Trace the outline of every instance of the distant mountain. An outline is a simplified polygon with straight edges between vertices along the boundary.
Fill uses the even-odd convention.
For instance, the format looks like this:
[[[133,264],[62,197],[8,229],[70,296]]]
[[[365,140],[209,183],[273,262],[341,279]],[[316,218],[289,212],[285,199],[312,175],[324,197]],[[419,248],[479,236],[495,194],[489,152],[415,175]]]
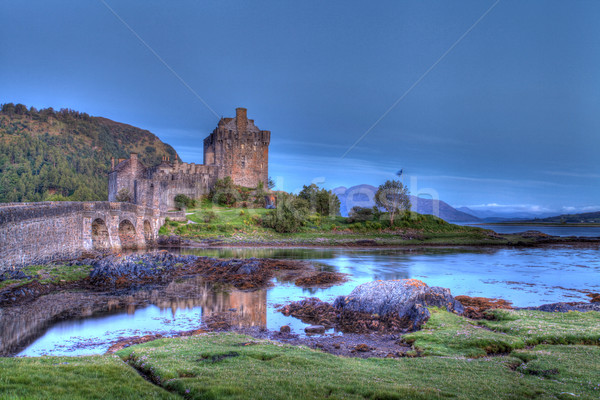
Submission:
[[[421,198],[411,195],[411,206],[412,210],[422,214],[428,214],[435,215],[449,222],[479,222],[480,219],[470,214],[457,210],[443,201]],[[363,184],[348,188],[344,187],[339,187],[332,190],[337,195],[340,200],[341,205],[340,209],[343,216],[347,216],[350,211],[354,206],[371,207],[375,206],[374,199],[377,188],[371,185]]]
[[[499,222],[521,220],[550,217],[556,215],[556,213],[543,212],[537,213],[522,211],[513,211],[501,212],[489,210],[476,210],[466,207],[458,207],[457,210],[473,215],[481,219],[485,222]]]
[[[109,158],[128,158],[131,152],[136,152],[143,163],[150,166],[160,163],[164,155],[174,159],[177,154],[173,148],[148,131],[104,118],[88,116],[88,114],[66,109],[55,111],[51,108],[39,110],[28,108],[21,104],[6,103],[2,105],[0,113],[0,202],[40,201],[45,200],[107,200],[108,176],[111,163]]]
[[[574,214],[566,214],[545,218],[538,218],[526,221],[526,222],[549,223],[600,223],[600,211],[593,212]]]

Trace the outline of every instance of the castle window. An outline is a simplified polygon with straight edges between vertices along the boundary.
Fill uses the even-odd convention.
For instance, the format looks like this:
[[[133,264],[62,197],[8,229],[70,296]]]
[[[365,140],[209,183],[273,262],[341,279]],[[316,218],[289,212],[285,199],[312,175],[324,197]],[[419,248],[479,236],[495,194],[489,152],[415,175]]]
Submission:
[[[246,167],[246,157],[244,156],[241,161],[241,167],[244,168]]]
[[[241,144],[241,148],[243,151],[244,147],[244,144]]]

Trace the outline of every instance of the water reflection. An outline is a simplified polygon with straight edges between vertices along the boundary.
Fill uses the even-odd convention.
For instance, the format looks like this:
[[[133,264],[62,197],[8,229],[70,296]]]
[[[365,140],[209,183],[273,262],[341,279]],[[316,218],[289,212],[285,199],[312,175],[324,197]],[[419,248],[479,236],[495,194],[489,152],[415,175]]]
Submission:
[[[585,291],[600,292],[600,282],[597,278],[600,271],[599,245],[584,247],[557,246],[546,248],[434,248],[389,250],[321,249],[306,248],[286,249],[184,249],[182,253],[219,257],[243,257],[308,259],[323,269],[349,274],[348,282],[328,288],[301,288],[288,281],[274,281],[275,285],[267,290],[248,292],[218,290],[197,278],[181,279],[165,285],[113,293],[60,293],[47,296],[22,306],[0,309],[0,355],[12,354],[37,355],[45,353],[68,355],[103,353],[116,338],[153,333],[171,334],[178,331],[197,329],[209,314],[235,309],[237,325],[276,329],[285,324],[290,325],[295,333],[302,333],[305,325],[301,321],[275,312],[278,306],[301,298],[314,296],[331,302],[339,295],[347,295],[356,285],[373,280],[413,278],[424,280],[429,285],[450,288],[453,294],[505,298],[520,307],[562,301],[586,301]]]
[[[248,292],[215,290],[212,286],[196,278],[172,282],[165,286],[112,293],[58,293],[46,296],[26,305],[0,309],[0,356],[18,354],[22,355],[63,354],[86,354],[104,352],[113,341],[121,337],[153,333],[172,334],[176,332],[200,328],[203,318],[211,314],[235,309],[235,325],[266,327],[267,315],[266,290]]]

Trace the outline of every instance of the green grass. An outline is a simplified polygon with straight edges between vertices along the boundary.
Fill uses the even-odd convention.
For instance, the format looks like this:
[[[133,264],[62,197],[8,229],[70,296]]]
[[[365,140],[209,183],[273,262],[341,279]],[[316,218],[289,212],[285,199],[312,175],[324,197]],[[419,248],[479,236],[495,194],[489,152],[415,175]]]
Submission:
[[[271,399],[511,399],[596,399],[600,397],[600,346],[543,344],[528,345],[550,341],[554,343],[592,343],[598,337],[600,313],[545,313],[537,311],[493,311],[497,321],[474,321],[437,309],[432,309],[432,317],[421,331],[404,336],[424,357],[392,359],[367,359],[338,357],[302,346],[297,347],[232,333],[212,333],[196,336],[162,339],[126,348],[115,355],[85,357],[0,358],[0,399],[131,399],[135,398],[236,399],[266,398]],[[135,369],[148,378],[154,385],[142,379]]]
[[[600,345],[600,312],[579,313],[581,312],[553,313],[525,310],[494,310],[490,312],[497,320],[484,320],[474,321],[437,309],[431,309],[431,317],[421,330],[404,336],[404,340],[411,344],[424,355],[482,357],[491,354],[506,353],[532,345],[543,344],[583,344]]]
[[[544,344],[585,344],[600,345],[600,312],[578,312],[554,313],[526,310],[513,311],[509,310],[491,310],[496,319],[491,321],[483,320],[478,322],[483,326],[508,335],[518,336],[524,340],[527,345]]]
[[[519,337],[491,331],[478,325],[476,321],[472,321],[454,314],[439,309],[431,308],[431,317],[421,330],[404,336],[404,340],[414,346],[420,354],[427,355],[448,356],[481,357],[491,354],[508,353],[515,349],[526,347],[524,341]]]
[[[191,223],[167,221],[159,233],[165,235],[177,235],[194,240],[218,238],[225,244],[279,244],[291,246],[319,245],[326,246],[345,246],[364,239],[374,240],[379,246],[408,245],[496,245],[532,242],[534,240],[516,237],[509,240],[490,236],[487,231],[480,228],[450,224],[434,216],[411,213],[407,217],[398,219],[393,232],[384,228],[388,222],[361,222],[349,223],[346,217],[325,217],[312,214],[299,232],[284,234],[261,226],[260,220],[270,210],[262,209],[248,209],[221,207],[204,202],[200,207],[188,210],[188,219]]]
[[[55,400],[88,399],[171,399],[180,398],[144,380],[137,372],[126,365],[117,356],[95,356],[91,357],[52,357],[30,358],[0,358],[0,398],[4,400],[21,399],[51,399]]]
[[[54,283],[66,283],[80,280],[88,277],[92,267],[88,265],[80,265],[49,264],[45,265],[31,265],[23,268],[23,272],[32,278],[28,279],[16,280],[8,280],[0,282],[0,289],[1,289],[14,284],[23,285],[36,280],[43,284]]]
[[[434,357],[391,359],[360,359],[339,357],[302,347],[294,347],[235,334],[209,334],[195,337],[158,340],[126,349],[118,353],[123,359],[152,376],[157,383],[171,391],[191,399],[239,399],[258,398],[281,399],[434,399],[441,398],[474,399],[572,398],[567,392],[584,399],[598,398],[596,387],[600,382],[597,372],[600,364],[600,352],[597,347],[572,346],[574,357],[569,357],[570,349],[564,350],[557,346],[543,347],[543,357],[536,358],[536,348],[508,356],[469,359],[458,357]],[[540,364],[540,368],[557,363],[558,372],[549,379],[518,371],[526,366],[522,358],[528,358]],[[589,364],[595,364],[590,368],[580,368],[584,360]]]

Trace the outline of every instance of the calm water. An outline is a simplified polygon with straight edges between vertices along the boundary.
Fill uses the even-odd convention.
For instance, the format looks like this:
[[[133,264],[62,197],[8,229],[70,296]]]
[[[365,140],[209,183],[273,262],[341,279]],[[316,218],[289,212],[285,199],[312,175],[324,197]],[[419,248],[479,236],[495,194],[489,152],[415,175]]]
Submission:
[[[103,353],[116,338],[159,332],[167,335],[178,331],[196,329],[204,316],[216,311],[234,309],[239,318],[239,325],[250,325],[276,329],[285,324],[289,324],[294,332],[301,333],[305,325],[300,321],[275,312],[277,306],[300,298],[315,296],[330,302],[337,296],[347,294],[357,285],[371,280],[413,278],[420,279],[432,286],[449,287],[454,295],[464,294],[473,296],[500,297],[511,301],[519,307],[562,301],[587,301],[584,291],[600,292],[600,270],[599,245],[584,248],[556,247],[549,248],[465,249],[357,250],[335,249],[242,249],[182,250],[182,253],[212,256],[245,258],[253,257],[287,258],[312,260],[324,269],[350,274],[348,283],[325,289],[302,289],[289,282],[275,282],[275,286],[266,290],[251,292],[218,292],[197,278],[175,282],[161,288],[143,288],[135,292],[105,296],[96,294],[89,298],[64,300],[45,299],[46,304],[55,303],[65,304],[73,310],[84,310],[78,315],[55,323],[51,315],[64,315],[65,310],[58,309],[51,311],[44,309],[38,313],[26,309],[17,320],[9,320],[0,312],[0,347],[20,355],[35,356],[43,354],[64,355]]]
[[[566,237],[570,236],[585,237],[600,237],[600,227],[592,227],[563,226],[557,225],[553,226],[543,225],[510,225],[488,224],[478,224],[467,223],[459,225],[468,225],[492,230],[498,233],[505,234],[515,233],[533,230],[539,231],[549,235]]]

